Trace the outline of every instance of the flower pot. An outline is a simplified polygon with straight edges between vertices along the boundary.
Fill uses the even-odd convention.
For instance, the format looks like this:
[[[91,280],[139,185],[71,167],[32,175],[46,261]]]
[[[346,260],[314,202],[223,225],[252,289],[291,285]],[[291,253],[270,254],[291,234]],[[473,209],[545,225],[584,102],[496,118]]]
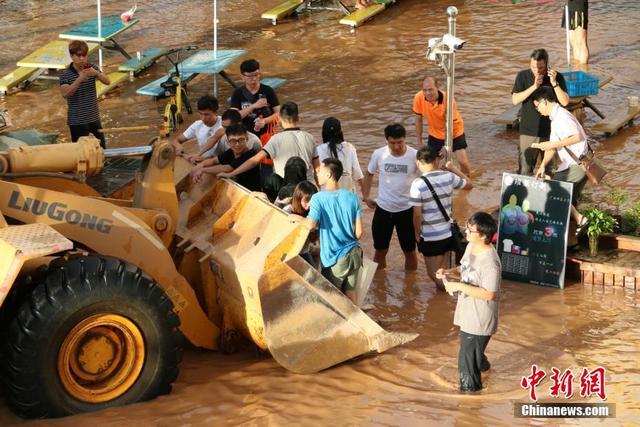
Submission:
[[[595,235],[591,235],[590,237],[589,235],[589,245],[590,255],[592,256],[596,256],[598,252],[598,250],[599,236]]]

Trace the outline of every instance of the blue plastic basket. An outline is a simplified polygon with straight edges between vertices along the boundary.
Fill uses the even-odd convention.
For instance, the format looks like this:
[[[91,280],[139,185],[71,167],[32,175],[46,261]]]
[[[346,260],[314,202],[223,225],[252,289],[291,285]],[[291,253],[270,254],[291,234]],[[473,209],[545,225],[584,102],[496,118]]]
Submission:
[[[564,76],[567,87],[569,97],[577,97],[594,95],[598,95],[599,83],[599,79],[582,71],[577,71],[573,72],[563,72],[562,75]]]

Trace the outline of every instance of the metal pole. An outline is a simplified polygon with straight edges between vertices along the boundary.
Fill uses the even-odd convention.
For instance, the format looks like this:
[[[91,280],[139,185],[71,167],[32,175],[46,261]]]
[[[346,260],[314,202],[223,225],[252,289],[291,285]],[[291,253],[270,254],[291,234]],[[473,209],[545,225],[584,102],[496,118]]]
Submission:
[[[218,41],[218,31],[217,24],[218,26],[217,9],[217,0],[214,0],[213,4],[214,8],[213,15],[214,39],[213,38],[214,50],[214,60],[217,59]],[[216,73],[213,74],[214,86],[214,96],[218,97],[218,92],[217,75]]]
[[[218,39],[217,41],[218,32],[217,23],[218,25],[217,10],[217,0],[214,0],[214,12],[213,16],[214,34],[214,59],[217,59]]]
[[[133,147],[118,148],[112,149],[107,149],[103,150],[105,159],[106,158],[130,157],[146,155],[150,153],[154,150],[152,146],[135,146]]]
[[[100,0],[98,0],[97,3],[97,20],[98,38],[100,39],[102,38],[101,23],[101,4]],[[102,49],[102,44],[103,43],[99,42],[99,67],[102,71],[103,62]]]
[[[447,99],[446,122],[446,134],[447,160],[450,162],[453,150],[452,148],[453,138],[453,117],[454,95],[455,73],[455,50],[451,49],[452,52],[448,55],[447,80]],[[456,34],[456,19],[458,12],[457,8],[454,6],[447,7],[448,23],[448,33],[455,37]]]
[[[566,39],[566,55],[567,59],[568,71],[571,72],[571,60],[570,49],[571,51],[570,42],[570,23],[569,8],[567,4],[565,7],[565,17]]]

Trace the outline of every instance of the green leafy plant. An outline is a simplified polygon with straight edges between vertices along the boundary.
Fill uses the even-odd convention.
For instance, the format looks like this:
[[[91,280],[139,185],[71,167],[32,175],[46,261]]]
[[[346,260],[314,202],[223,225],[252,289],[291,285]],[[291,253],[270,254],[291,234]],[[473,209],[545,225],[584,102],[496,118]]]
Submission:
[[[596,207],[593,207],[586,209],[582,212],[583,216],[587,218],[588,222],[586,229],[586,233],[589,238],[589,242],[590,254],[593,256],[597,255],[598,249],[598,239],[602,234],[612,232],[615,228],[617,224],[617,220],[609,213]]]

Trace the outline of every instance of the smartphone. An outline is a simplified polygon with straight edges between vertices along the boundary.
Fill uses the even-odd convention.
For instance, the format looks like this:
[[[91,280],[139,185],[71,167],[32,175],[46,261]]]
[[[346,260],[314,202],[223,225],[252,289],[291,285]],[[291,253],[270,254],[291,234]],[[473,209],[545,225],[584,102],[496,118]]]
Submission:
[[[451,296],[457,296],[459,292],[457,291],[453,292],[446,292]],[[446,278],[442,279],[443,283],[445,286],[445,288],[448,283],[448,279],[445,277]]]

